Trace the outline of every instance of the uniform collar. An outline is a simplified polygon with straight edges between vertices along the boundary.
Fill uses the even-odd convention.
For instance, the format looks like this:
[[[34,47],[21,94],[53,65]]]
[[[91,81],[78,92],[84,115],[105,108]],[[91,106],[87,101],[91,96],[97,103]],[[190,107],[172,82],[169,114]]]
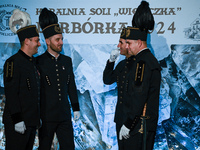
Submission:
[[[20,49],[18,52],[20,54],[25,58],[30,61],[32,62],[34,59],[34,57],[31,57],[27,55]]]
[[[146,49],[142,49],[137,55],[133,55],[130,57],[126,59],[129,61],[134,60],[134,61],[140,58],[145,52],[149,51],[149,49],[148,48],[144,48]]]
[[[149,52],[151,51],[147,48],[146,48],[142,50],[135,56],[137,60],[138,59],[144,54],[144,53]]]
[[[52,54],[46,50],[46,52],[45,52],[48,57],[53,60],[58,60],[58,59],[60,55],[59,53],[59,56],[57,58]]]
[[[133,55],[128,58],[125,59],[128,61],[135,60],[137,58]]]
[[[137,55],[145,50],[149,49],[147,47],[139,51],[136,55],[137,57]]]

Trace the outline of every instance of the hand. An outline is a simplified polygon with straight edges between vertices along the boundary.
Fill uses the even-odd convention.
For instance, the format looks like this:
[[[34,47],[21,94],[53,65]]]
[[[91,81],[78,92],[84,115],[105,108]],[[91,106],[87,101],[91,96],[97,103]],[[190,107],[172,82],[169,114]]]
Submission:
[[[112,50],[110,55],[109,62],[113,62],[116,61],[116,60],[120,53],[119,49],[115,49],[113,50]]]
[[[19,133],[24,134],[24,133],[26,129],[26,127],[24,121],[22,121],[20,122],[15,124],[15,131]]]
[[[74,114],[74,121],[77,121],[80,117],[80,111],[75,111]]]
[[[130,129],[129,129],[124,125],[123,125],[120,130],[119,135],[119,139],[122,140],[122,138],[128,139],[130,137],[129,133]]]

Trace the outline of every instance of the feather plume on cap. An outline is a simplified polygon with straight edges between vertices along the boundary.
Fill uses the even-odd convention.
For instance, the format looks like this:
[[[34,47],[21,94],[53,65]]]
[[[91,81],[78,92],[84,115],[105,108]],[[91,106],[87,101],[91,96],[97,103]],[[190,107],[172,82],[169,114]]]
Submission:
[[[46,8],[43,8],[39,16],[39,23],[41,28],[43,29],[48,26],[53,24],[57,24],[58,23],[58,19],[56,14],[55,13],[51,11]]]
[[[145,31],[147,32],[154,29],[154,23],[155,25],[153,14],[151,13],[151,9],[149,7],[149,3],[145,1],[142,1],[140,5],[138,7],[133,17],[132,22],[132,27],[138,28],[142,31],[146,30]]]
[[[9,26],[11,30],[13,33],[17,33],[17,29],[18,30],[21,28],[31,25],[31,20],[30,15],[26,12],[22,11],[18,9],[14,9],[16,10],[13,10],[13,13],[9,20]]]
[[[17,34],[20,42],[21,44],[26,38],[30,38],[34,37],[39,36],[38,29],[37,31],[36,25],[31,25],[31,20],[30,15],[26,12],[22,11],[18,9],[14,9],[16,10],[13,10],[13,13],[9,20],[9,26],[12,32]]]
[[[62,34],[61,28],[60,27],[58,23],[58,19],[56,14],[55,13],[51,11],[46,8],[43,8],[39,16],[39,23],[45,38],[45,39],[57,34]]]

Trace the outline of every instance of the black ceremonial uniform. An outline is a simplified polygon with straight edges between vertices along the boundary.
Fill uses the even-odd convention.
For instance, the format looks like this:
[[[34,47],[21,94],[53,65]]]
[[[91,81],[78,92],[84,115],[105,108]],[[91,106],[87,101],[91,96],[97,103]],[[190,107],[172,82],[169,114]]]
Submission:
[[[124,72],[123,71],[124,68],[126,64],[126,59],[125,59],[121,61],[120,61],[117,65],[115,69],[114,70],[114,66],[115,62],[109,62],[109,60],[108,60],[105,68],[103,74],[103,80],[104,84],[110,85],[111,84],[118,81],[118,83],[120,78],[121,80],[121,76],[122,78]]]
[[[120,104],[124,98],[124,88],[126,84],[126,76],[128,71],[127,69],[128,59],[123,59],[125,60],[120,61],[117,65],[115,69],[114,68],[114,62],[111,62],[107,61],[107,63],[103,73],[103,80],[104,84],[108,84],[109,85],[115,82],[117,82],[118,93],[118,97],[117,104],[118,106],[118,102]],[[115,115],[116,118],[118,112],[116,110]],[[118,117],[120,117],[119,115]],[[122,117],[121,119],[123,119]],[[116,121],[115,119],[114,121]],[[119,119],[120,121],[120,118]]]
[[[79,110],[79,106],[78,101],[76,85],[75,84],[73,71],[71,58],[67,56],[60,54],[57,60],[50,53],[46,51],[45,53],[40,56],[38,56],[37,61],[39,68],[41,76],[41,117],[43,121],[58,121],[56,122],[62,121],[71,120],[71,115],[70,106],[69,102],[68,97],[69,96],[71,104],[72,104],[73,111]]]
[[[145,49],[140,52],[135,56],[130,57],[131,63],[132,64],[129,72],[127,76],[125,92],[125,97],[122,103],[118,103],[116,113],[117,114],[115,118],[116,123],[121,123],[131,130],[130,133],[131,137],[127,140],[123,140],[128,143],[128,146],[130,149],[131,145],[133,149],[141,149],[140,147],[142,144],[142,136],[138,135],[141,134],[138,132],[141,127],[141,121],[140,116],[142,115],[145,103],[147,103],[145,116],[147,116],[146,122],[147,140],[147,149],[152,149],[153,147],[154,139],[156,131],[158,119],[159,105],[159,97],[161,77],[161,68],[158,62],[149,49]],[[137,140],[133,140],[135,136],[140,136],[141,143]],[[129,141],[132,139],[132,142]]]
[[[16,54],[7,59],[4,65],[4,83],[6,100],[5,105],[3,117],[3,122],[5,126],[6,144],[6,149],[18,149],[18,145],[22,150],[22,146],[26,143],[29,132],[29,127],[35,128],[39,126],[40,120],[40,111],[39,107],[40,101],[40,87],[39,74],[36,68],[35,64],[34,57],[30,57],[26,55],[23,51],[19,50]],[[22,121],[25,121],[26,129],[25,134],[20,134],[14,131],[14,124]],[[32,136],[33,140],[36,135]],[[17,139],[17,142],[13,141]]]
[[[71,120],[71,115],[70,104],[68,98],[69,96],[73,111],[79,111],[79,107],[77,93],[76,85],[75,84],[73,71],[71,58],[67,56],[60,54],[57,59],[53,56],[47,51],[45,53],[37,57],[37,61],[41,75],[41,117],[44,124],[43,125],[40,131],[40,137],[45,137],[46,135],[45,141],[48,137],[47,141],[51,143],[50,139],[47,134],[48,133],[44,133],[49,129],[45,129],[46,127],[45,123],[56,123],[65,122],[69,123],[70,128],[65,130],[69,130],[71,136],[73,136],[73,131]],[[72,138],[66,139],[60,138],[60,140],[65,140],[64,142],[59,141],[60,145],[62,143],[61,142],[65,145],[67,142],[71,142],[71,145],[73,145],[73,137]],[[49,149],[45,145],[46,142],[41,142],[45,144],[40,147],[43,150],[44,148]],[[52,129],[51,133],[53,134],[55,131]],[[60,133],[55,133],[58,134]]]
[[[114,62],[110,62],[108,60],[107,63],[103,73],[103,80],[104,84],[108,84],[109,85],[115,82],[117,82],[118,93],[118,97],[117,104],[116,108],[114,121],[118,124],[116,124],[117,130],[117,134],[118,140],[119,142],[119,130],[121,127],[123,123],[122,121],[123,119],[123,108],[118,107],[123,103],[123,102],[125,98],[128,98],[124,96],[126,89],[126,79],[127,75],[130,70],[131,65],[130,61],[131,59],[129,58],[127,58],[119,62],[115,68],[114,70]]]

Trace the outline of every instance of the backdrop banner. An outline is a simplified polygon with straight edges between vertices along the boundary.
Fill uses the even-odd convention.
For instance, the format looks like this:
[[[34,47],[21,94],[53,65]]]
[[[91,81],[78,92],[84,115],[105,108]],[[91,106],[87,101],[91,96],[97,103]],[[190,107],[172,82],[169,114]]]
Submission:
[[[81,112],[81,119],[77,122],[73,122],[76,150],[87,150],[91,149],[100,150],[118,150],[114,116],[117,99],[117,92],[116,83],[108,86],[103,83],[103,71],[112,50],[116,48],[119,41],[120,33],[123,27],[131,26],[132,17],[141,1],[137,0],[103,0],[99,1],[89,0],[60,0],[56,1],[52,0],[33,1],[11,0],[0,0],[0,105],[1,109],[0,114],[0,149],[5,149],[5,143],[4,126],[2,122],[2,116],[4,108],[5,100],[3,80],[3,66],[6,60],[20,49],[20,44],[17,35],[12,32],[9,27],[9,19],[14,9],[19,9],[29,13],[33,24],[35,24],[40,32],[40,38],[41,46],[35,56],[41,55],[47,49],[44,37],[39,26],[39,16],[41,9],[45,7],[50,10],[56,13],[63,35],[63,41],[64,41],[62,53],[72,58],[75,77]],[[151,51],[160,62],[162,69],[162,78],[160,94],[160,99],[159,118],[157,131],[154,148],[156,150],[178,149],[187,150],[200,150],[200,70],[200,0],[164,0],[160,1],[156,0],[148,0],[152,12],[155,20],[155,28],[148,36],[147,44]],[[55,135],[53,145],[54,149],[59,149],[59,145]],[[38,148],[38,137],[35,138],[34,150]],[[115,65],[125,57],[121,55],[116,62]]]

